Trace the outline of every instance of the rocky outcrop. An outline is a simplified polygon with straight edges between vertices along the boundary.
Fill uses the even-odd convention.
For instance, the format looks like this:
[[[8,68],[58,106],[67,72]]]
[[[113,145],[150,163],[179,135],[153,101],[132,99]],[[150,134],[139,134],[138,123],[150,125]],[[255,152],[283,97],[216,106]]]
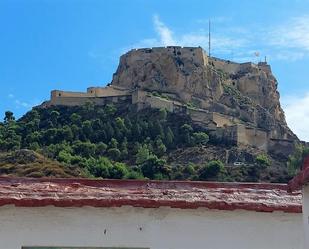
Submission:
[[[171,98],[185,104],[190,105],[213,112],[220,113],[238,118],[243,124],[262,129],[268,132],[272,138],[297,140],[297,138],[287,126],[283,110],[280,105],[276,79],[272,74],[270,66],[265,63],[254,64],[252,63],[243,63],[241,64],[210,57],[208,57],[201,47],[195,48],[169,47],[165,48],[141,49],[131,51],[121,56],[119,65],[117,70],[113,77],[112,86],[116,86],[128,89],[138,89],[150,92],[160,92],[160,94],[166,94]]]

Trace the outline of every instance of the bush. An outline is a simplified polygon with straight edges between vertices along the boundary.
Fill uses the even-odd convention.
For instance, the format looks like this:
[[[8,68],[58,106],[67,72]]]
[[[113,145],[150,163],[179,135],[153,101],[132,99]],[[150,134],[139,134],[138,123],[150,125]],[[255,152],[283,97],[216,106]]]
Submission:
[[[124,178],[124,176],[128,174],[128,170],[126,165],[123,163],[116,162],[114,166],[109,169],[110,177],[114,179],[120,179]]]
[[[138,148],[138,151],[136,155],[136,164],[139,165],[143,164],[148,159],[150,155],[150,152],[146,144],[143,145]]]
[[[127,179],[144,179],[144,177],[142,173],[137,171],[129,171],[127,175],[124,177]]]
[[[114,160],[118,160],[120,158],[121,154],[120,150],[116,148],[110,148],[108,151],[108,156],[112,158]]]
[[[266,154],[261,154],[256,157],[256,161],[259,165],[264,167],[269,166],[271,165],[271,161],[270,160]]]
[[[105,143],[101,142],[99,142],[96,146],[95,154],[96,153],[98,155],[104,155],[104,153],[105,153],[107,149],[107,145]]]
[[[169,176],[170,170],[168,167],[165,167],[166,160],[160,159],[156,156],[154,155],[150,155],[148,159],[144,162],[141,168],[142,172],[144,176],[150,178],[150,179],[154,179],[154,176],[159,173],[165,176]]]
[[[193,133],[193,135],[194,143],[198,145],[205,145],[207,144],[209,140],[209,135],[208,137],[207,133],[203,132],[197,132]]]
[[[101,157],[98,159],[91,158],[87,160],[87,167],[88,171],[96,177],[109,178],[110,176],[110,170],[113,166],[109,159],[105,157]]]
[[[223,163],[219,160],[213,160],[208,163],[203,167],[201,168],[199,176],[200,180],[209,180],[207,179],[218,177],[220,173],[225,173],[226,171]]]
[[[189,163],[188,165],[183,168],[182,172],[185,174],[189,175],[193,175],[197,172],[196,171],[195,169],[196,165],[192,163]]]
[[[71,163],[71,154],[66,151],[63,150],[59,152],[57,159],[59,162],[63,162],[69,164]]]
[[[74,153],[88,158],[95,155],[96,147],[96,145],[88,141],[89,142],[85,142],[77,141],[76,142],[72,144],[74,145],[72,147],[74,151]]]

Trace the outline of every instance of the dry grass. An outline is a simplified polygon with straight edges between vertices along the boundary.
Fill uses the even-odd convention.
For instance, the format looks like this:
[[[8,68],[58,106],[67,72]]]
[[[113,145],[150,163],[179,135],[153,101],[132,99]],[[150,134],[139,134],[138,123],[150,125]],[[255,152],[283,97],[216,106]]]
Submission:
[[[65,166],[56,161],[47,158],[40,154],[30,150],[19,150],[14,152],[6,153],[0,153],[0,175],[3,176],[26,177],[37,177],[35,178],[44,177],[61,178],[80,177],[84,177],[84,173],[79,168],[71,166]]]

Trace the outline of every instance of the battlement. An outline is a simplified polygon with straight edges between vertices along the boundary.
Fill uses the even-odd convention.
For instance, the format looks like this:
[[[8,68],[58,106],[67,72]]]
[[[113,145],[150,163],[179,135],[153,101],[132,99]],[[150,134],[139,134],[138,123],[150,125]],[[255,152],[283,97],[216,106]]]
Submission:
[[[147,48],[133,49],[131,50],[127,53],[121,56],[127,57],[131,57],[131,60],[142,60],[146,57],[152,56],[150,55],[152,54],[156,54],[161,55],[165,54],[167,55],[169,54],[177,57],[184,58],[188,58],[192,59],[194,63],[197,63],[201,65],[207,65],[208,63],[208,57],[206,51],[204,50],[200,47],[190,47],[172,46],[169,46],[165,47],[159,47]]]
[[[127,89],[115,86],[109,86],[105,87],[89,87],[86,92],[76,92],[56,90],[51,91],[51,99],[43,104],[45,106],[60,105],[69,105],[67,106],[82,105],[88,101],[92,101],[98,104],[104,104],[104,102],[100,101],[104,99],[108,100],[112,100],[112,102],[117,102],[119,98],[119,100],[123,100],[131,97],[132,93],[131,95],[132,90]]]

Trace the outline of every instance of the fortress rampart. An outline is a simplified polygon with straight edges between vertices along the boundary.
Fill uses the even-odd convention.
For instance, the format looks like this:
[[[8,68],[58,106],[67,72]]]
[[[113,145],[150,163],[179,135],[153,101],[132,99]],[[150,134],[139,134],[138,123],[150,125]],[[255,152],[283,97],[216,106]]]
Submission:
[[[121,56],[121,58],[125,57],[130,58],[131,61],[138,61],[138,60],[142,61],[146,58],[151,56],[151,54],[157,54],[158,56],[171,54],[169,55],[178,56],[184,58],[190,58],[194,64],[195,63],[196,63],[200,65],[207,65],[209,61],[208,62],[208,57],[205,51],[200,47],[190,47],[172,46],[169,46],[165,47],[157,47],[149,48],[133,49],[131,50],[127,53]]]
[[[193,108],[186,106],[179,102],[164,98],[165,97],[155,96],[150,92],[139,90],[129,91],[125,89],[116,89],[110,86],[103,88],[88,88],[87,93],[82,93],[59,91],[56,90],[52,92],[50,101],[45,104],[45,106],[60,105],[72,106],[83,105],[87,102],[92,102],[97,105],[104,105],[114,103],[118,103],[131,104],[136,106],[137,110],[141,110],[146,108],[165,109],[170,112],[189,115],[194,123],[207,127],[212,135],[220,139],[229,140],[231,144],[240,145],[249,145],[265,151],[277,151],[279,147],[283,151],[291,151],[294,145],[292,141],[284,139],[279,139],[271,138],[271,133],[260,129],[242,124],[240,120],[234,117],[215,112],[210,112],[203,109]],[[116,94],[110,97],[110,93]]]

